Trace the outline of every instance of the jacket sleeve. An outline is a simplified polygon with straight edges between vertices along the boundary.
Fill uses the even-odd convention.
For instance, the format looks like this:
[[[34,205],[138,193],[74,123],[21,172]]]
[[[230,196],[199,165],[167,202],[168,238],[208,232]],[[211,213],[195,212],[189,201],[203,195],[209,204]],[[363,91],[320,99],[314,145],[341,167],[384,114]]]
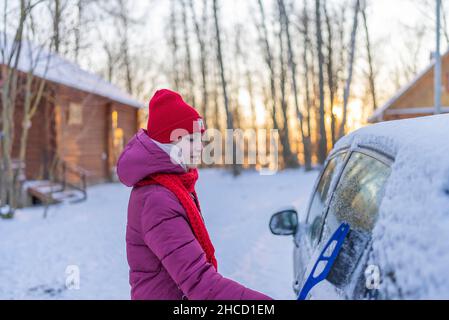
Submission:
[[[205,253],[193,233],[184,210],[175,196],[168,190],[155,187],[146,197],[141,218],[142,228],[145,243],[161,261],[164,267],[181,290],[190,300],[271,300],[271,298],[261,293],[252,290],[234,281],[224,277],[216,271],[212,264],[207,262]]]

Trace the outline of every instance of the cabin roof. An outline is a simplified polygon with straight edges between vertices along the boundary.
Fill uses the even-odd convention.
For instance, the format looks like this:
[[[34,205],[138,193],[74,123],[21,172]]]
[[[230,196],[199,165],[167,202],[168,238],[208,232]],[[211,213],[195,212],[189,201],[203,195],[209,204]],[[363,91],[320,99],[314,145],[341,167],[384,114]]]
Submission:
[[[21,52],[18,65],[19,70],[26,73],[33,69],[33,74],[44,79],[76,89],[98,95],[120,103],[138,108],[143,106],[142,102],[134,98],[128,93],[97,75],[83,69],[78,65],[68,60],[57,54],[49,52],[41,47],[37,46],[26,40],[22,40]],[[13,38],[0,32],[0,64],[4,64],[3,52],[7,58],[7,53],[11,51],[13,41],[8,40]]]
[[[372,115],[368,118],[368,122],[375,122],[381,120],[383,115],[385,111],[391,107],[396,101],[417,84],[417,82],[427,74],[432,71],[432,70],[435,65],[435,59],[432,59],[430,64],[424,69],[415,76],[410,82],[405,85],[391,98],[382,106],[374,111]],[[442,55],[442,58],[449,55],[449,50]]]

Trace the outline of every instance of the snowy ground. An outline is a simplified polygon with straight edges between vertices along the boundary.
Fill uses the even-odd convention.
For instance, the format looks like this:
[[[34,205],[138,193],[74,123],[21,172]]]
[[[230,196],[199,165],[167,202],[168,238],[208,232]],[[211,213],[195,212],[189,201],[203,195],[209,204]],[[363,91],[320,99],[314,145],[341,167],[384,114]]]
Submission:
[[[125,248],[125,232],[127,204],[130,190],[119,184],[106,184],[89,188],[88,202],[55,206],[50,209],[47,219],[42,219],[43,208],[21,209],[14,220],[0,220],[0,299],[129,299],[128,270]],[[294,204],[300,209],[304,209],[318,172],[306,173],[299,170],[290,170],[271,176],[262,176],[255,172],[247,172],[235,180],[228,174],[220,170],[209,169],[201,171],[197,189],[208,228],[215,246],[219,269],[222,274],[251,288],[265,293],[276,299],[294,299],[291,287],[292,279],[292,237],[275,237],[269,232],[268,221],[274,211],[287,205]],[[80,274],[80,289],[66,289],[66,269],[76,265]]]

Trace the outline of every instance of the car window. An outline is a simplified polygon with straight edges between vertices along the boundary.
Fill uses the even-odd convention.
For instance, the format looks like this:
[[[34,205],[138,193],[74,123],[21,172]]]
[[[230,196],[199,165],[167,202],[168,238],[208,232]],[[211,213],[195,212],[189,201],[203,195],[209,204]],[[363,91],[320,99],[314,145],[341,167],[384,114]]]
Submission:
[[[358,152],[353,152],[343,172],[330,203],[328,215],[336,217],[337,223],[346,222],[350,224],[351,228],[363,231],[370,232],[373,228],[384,193],[386,182],[391,172],[391,168],[386,164],[378,160],[371,156]]]
[[[365,248],[368,243],[377,218],[379,209],[384,193],[387,180],[391,172],[390,166],[379,160],[371,156],[358,152],[352,152],[330,201],[324,229],[322,237],[323,241],[327,240],[329,234],[339,226],[343,221],[349,223],[351,229],[336,261],[327,279],[332,283],[338,287],[342,287],[347,284]]]
[[[326,206],[326,201],[330,190],[331,184],[338,171],[340,171],[336,169],[344,162],[345,155],[346,157],[346,152],[341,152],[334,157],[330,159],[321,177],[311,202],[309,209],[307,221],[311,226],[310,230],[312,243],[316,243],[319,237],[324,219],[324,217]]]

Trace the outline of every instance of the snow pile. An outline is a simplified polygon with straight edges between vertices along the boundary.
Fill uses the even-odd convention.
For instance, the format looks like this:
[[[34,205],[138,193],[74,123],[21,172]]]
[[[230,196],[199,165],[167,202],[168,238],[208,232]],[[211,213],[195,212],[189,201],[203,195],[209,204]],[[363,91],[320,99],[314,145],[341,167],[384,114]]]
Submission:
[[[26,73],[33,69],[33,74],[44,79],[84,91],[99,95],[121,103],[139,108],[144,105],[132,97],[127,93],[120,89],[116,86],[106,81],[99,76],[81,69],[81,67],[56,54],[49,52],[23,39],[18,66],[19,70]],[[9,36],[4,33],[0,33],[0,41],[6,43],[6,52],[11,52],[12,41],[10,40],[14,37]]]
[[[0,246],[0,299],[129,299],[128,269],[125,247],[126,214],[130,189],[118,183],[101,185],[89,188],[87,201],[82,203],[58,205],[50,208],[47,219],[42,219],[43,207],[21,209],[14,220],[0,220],[0,232],[2,239]],[[220,273],[251,288],[265,293],[277,299],[295,299],[292,288],[293,274],[292,247],[292,237],[278,237],[271,234],[267,225],[273,212],[284,206],[294,204],[301,210],[305,209],[317,172],[305,173],[300,170],[288,170],[272,176],[262,176],[255,172],[245,172],[236,179],[220,169],[201,170],[197,190],[207,226],[214,244]],[[79,273],[79,288],[68,289],[65,283],[74,270]]]
[[[336,148],[348,146],[354,147],[361,145],[375,148],[394,157],[393,169],[386,187],[386,193],[380,208],[379,219],[373,232],[373,249],[369,255],[371,264],[380,266],[382,274],[381,292],[385,298],[438,298],[449,298],[449,276],[447,272],[449,265],[449,114],[415,119],[381,123],[358,130],[339,141]]]

